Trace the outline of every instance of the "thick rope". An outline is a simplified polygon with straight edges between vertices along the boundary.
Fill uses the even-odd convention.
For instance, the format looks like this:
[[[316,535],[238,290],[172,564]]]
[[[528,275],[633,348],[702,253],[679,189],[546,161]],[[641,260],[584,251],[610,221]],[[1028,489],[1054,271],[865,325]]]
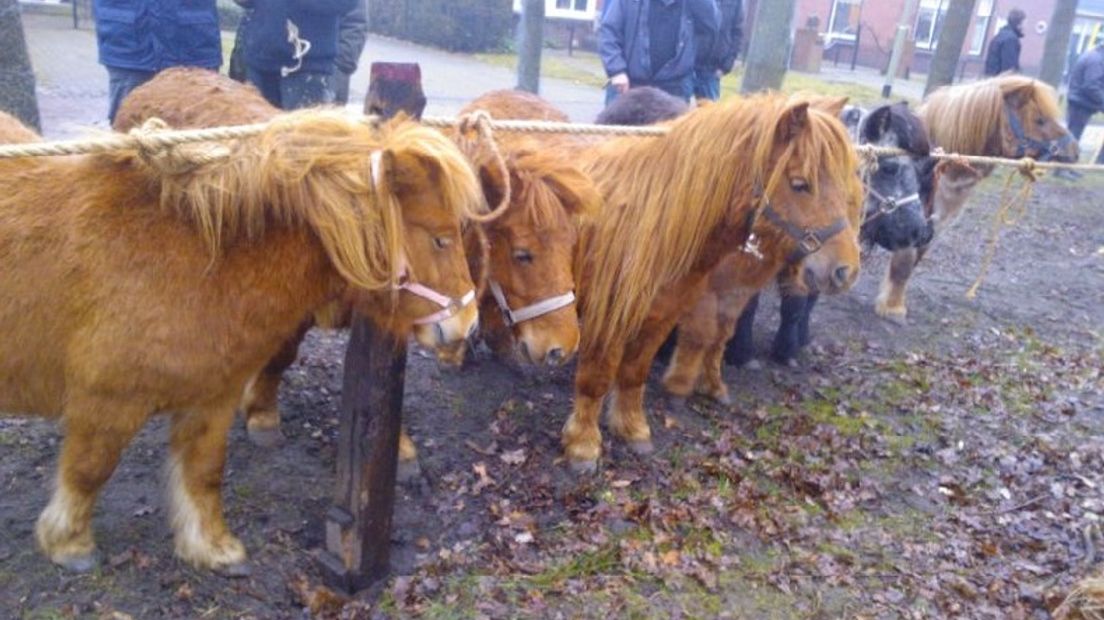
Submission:
[[[987,275],[995,258],[1000,235],[1003,228],[1007,226],[1012,226],[1019,222],[1027,212],[1027,204],[1032,194],[1039,174],[1032,168],[1022,168],[1015,171],[1010,171],[1002,188],[998,209],[994,215],[979,273],[975,280],[965,294],[966,298],[972,300],[976,298],[977,292]],[[1012,184],[1018,173],[1024,178],[1023,182],[1019,190],[1013,196],[1011,192]]]

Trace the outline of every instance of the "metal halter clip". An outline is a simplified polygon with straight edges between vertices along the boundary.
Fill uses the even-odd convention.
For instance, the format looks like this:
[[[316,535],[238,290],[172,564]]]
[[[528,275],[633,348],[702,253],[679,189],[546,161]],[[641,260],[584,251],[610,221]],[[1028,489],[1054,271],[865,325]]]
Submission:
[[[743,252],[752,256],[758,260],[762,260],[764,257],[759,246],[759,241],[757,237],[753,232],[747,238],[741,249]]]
[[[817,234],[811,231],[807,231],[799,243],[799,244],[803,252],[807,254],[812,254],[818,251],[822,247],[823,243]]]

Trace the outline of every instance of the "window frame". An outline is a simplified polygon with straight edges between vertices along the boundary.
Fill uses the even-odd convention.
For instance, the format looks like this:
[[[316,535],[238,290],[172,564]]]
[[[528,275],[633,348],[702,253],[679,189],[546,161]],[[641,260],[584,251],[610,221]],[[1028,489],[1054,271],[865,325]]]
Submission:
[[[857,39],[857,33],[836,32],[832,30],[836,20],[838,9],[841,4],[852,5],[857,6],[861,17],[862,8],[864,0],[831,0],[832,2],[824,36],[826,42],[841,41],[854,43]],[[859,27],[861,28],[861,22]]]

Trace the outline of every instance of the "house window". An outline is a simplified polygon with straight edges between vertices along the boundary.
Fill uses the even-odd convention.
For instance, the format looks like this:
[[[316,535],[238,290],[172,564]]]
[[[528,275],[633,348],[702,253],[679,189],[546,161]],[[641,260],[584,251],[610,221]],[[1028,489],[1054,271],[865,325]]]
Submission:
[[[937,43],[947,9],[948,0],[921,0],[917,16],[915,32],[916,48],[929,50],[934,49]]]
[[[551,19],[562,19],[584,21],[593,21],[597,16],[597,10],[598,0],[546,0],[545,11],[545,17]],[[515,14],[521,14],[521,0],[514,0],[513,9]]]
[[[978,0],[977,12],[973,30],[971,37],[971,42],[969,53],[976,56],[982,53],[992,18],[994,0]]]
[[[828,26],[827,38],[839,40],[854,41],[860,26],[862,0],[833,0]]]

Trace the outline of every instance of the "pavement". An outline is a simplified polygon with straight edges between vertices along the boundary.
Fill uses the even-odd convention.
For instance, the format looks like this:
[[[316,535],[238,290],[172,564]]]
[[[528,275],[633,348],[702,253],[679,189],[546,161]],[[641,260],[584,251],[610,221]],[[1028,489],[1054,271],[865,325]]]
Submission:
[[[107,72],[97,61],[95,33],[86,21],[86,27],[73,30],[71,18],[63,14],[56,15],[24,13],[23,20],[30,53],[37,80],[39,102],[44,134],[53,139],[73,138],[97,130],[109,129],[106,119],[108,104]],[[361,110],[368,84],[371,61],[417,62],[421,65],[424,89],[428,99],[426,115],[453,115],[468,102],[491,90],[511,88],[516,84],[516,73],[511,69],[487,64],[467,55],[456,54],[383,37],[370,36],[357,71],[351,79],[350,109]],[[566,112],[575,121],[592,121],[602,107],[604,93],[598,88],[565,80],[544,78],[541,83],[541,95]]]

